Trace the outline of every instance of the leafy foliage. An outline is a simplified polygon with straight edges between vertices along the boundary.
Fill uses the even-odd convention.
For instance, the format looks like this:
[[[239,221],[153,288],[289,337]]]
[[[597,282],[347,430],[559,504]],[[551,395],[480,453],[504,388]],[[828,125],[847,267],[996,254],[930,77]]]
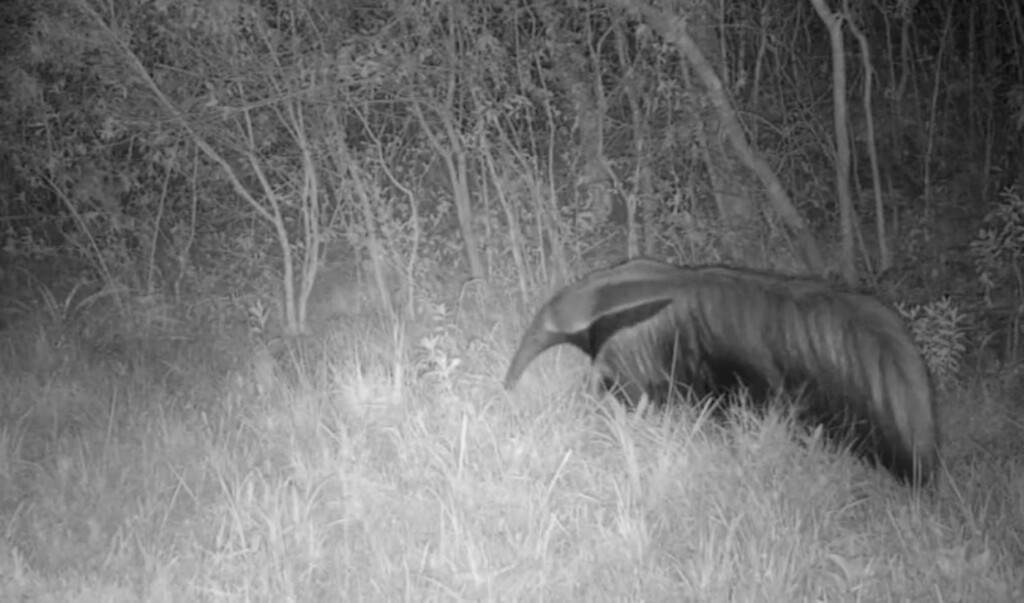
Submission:
[[[908,323],[913,337],[921,349],[930,371],[940,387],[951,387],[956,385],[962,368],[962,361],[966,352],[966,316],[948,297],[923,305],[911,307],[899,306],[899,310]]]
[[[1021,261],[1024,256],[1024,196],[1018,187],[1003,192],[999,204],[985,216],[984,225],[970,245],[970,252],[973,258],[977,277],[984,291],[987,301],[992,302],[993,292],[1008,285],[1012,288],[1015,299],[1021,299],[1024,292],[1024,276],[1021,272]]]
[[[973,260],[976,277],[984,296],[984,304],[988,315],[997,319],[990,327],[990,332],[984,334],[986,342],[992,335],[997,340],[1005,340],[1005,353],[1008,359],[1014,360],[1019,352],[1021,315],[1024,298],[1024,276],[1022,262],[1024,258],[1024,197],[1020,188],[1016,187],[1003,192],[999,203],[985,216],[984,224],[970,244],[969,252]]]

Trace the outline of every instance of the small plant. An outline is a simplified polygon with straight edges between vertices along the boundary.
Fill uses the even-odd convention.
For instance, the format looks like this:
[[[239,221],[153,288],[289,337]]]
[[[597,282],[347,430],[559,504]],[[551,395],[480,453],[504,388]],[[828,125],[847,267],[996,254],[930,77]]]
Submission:
[[[418,341],[418,346],[425,354],[421,371],[421,376],[438,382],[448,389],[452,388],[454,371],[461,365],[462,359],[453,356],[457,347],[453,335],[448,328],[439,325],[444,324],[443,320],[448,314],[448,308],[443,304],[425,302],[423,306],[424,321],[433,326],[428,334],[421,336]]]
[[[940,387],[948,388],[956,384],[966,349],[965,315],[952,302],[948,297],[927,304],[910,308],[898,306],[900,312],[906,320],[910,328],[912,336],[919,346],[931,373]]]
[[[984,219],[984,226],[970,244],[970,253],[974,260],[975,270],[985,295],[986,302],[991,306],[994,291],[1011,286],[1014,299],[1020,299],[1024,293],[1024,276],[1021,271],[1021,261],[1024,256],[1024,197],[1020,188],[1012,188],[1003,192],[999,203]]]
[[[271,316],[271,308],[260,299],[258,298],[245,307],[248,327],[250,335],[257,337],[265,337],[268,332],[268,323]]]
[[[1007,356],[1014,359],[1018,351],[1021,314],[1021,302],[1024,298],[1024,273],[1021,268],[1024,257],[1024,191],[1017,186],[1003,192],[997,206],[985,216],[984,225],[970,244],[970,254],[974,261],[975,271],[984,296],[984,303],[989,312],[996,315],[1009,314],[1011,323],[1005,327],[1010,336],[1007,345]]]

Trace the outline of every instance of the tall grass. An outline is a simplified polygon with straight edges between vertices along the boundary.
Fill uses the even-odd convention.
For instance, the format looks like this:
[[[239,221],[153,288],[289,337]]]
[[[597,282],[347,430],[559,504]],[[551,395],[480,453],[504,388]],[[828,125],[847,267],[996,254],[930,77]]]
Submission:
[[[881,471],[833,449],[777,411],[761,416],[741,411],[725,424],[682,408],[666,413],[628,414],[611,400],[596,400],[579,390],[582,360],[567,349],[549,352],[512,395],[498,389],[509,342],[493,340],[484,325],[450,323],[425,334],[383,321],[345,319],[306,342],[268,348],[238,340],[234,348],[197,341],[142,355],[138,348],[95,350],[82,344],[60,371],[37,371],[33,325],[5,332],[0,390],[0,601],[518,601],[1024,601],[1024,461],[960,432],[966,421],[947,426],[949,472],[937,492],[919,497]]]

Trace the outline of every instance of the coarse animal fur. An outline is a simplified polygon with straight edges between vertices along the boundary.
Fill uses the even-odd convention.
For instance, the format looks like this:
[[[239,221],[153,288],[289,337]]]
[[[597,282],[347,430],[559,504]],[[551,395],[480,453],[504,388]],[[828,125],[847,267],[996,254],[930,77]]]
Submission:
[[[802,417],[850,437],[857,451],[881,463],[900,479],[920,486],[932,478],[938,462],[938,437],[932,387],[926,366],[899,315],[871,296],[842,291],[823,281],[724,267],[678,267],[644,258],[594,272],[560,291],[539,310],[523,337],[506,375],[505,387],[511,389],[532,361],[548,348],[568,342],[591,357],[605,388],[634,405],[644,393],[654,402],[664,403],[675,390],[701,395],[722,393],[742,385],[756,400],[784,391],[804,406]]]

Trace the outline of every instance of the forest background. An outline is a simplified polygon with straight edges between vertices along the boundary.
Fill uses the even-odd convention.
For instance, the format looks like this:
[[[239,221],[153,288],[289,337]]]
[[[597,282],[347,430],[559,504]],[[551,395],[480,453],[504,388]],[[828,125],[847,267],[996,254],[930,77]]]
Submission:
[[[1024,275],[1024,8],[1015,0],[736,1],[270,0],[7,0],[0,23],[0,345],[0,599],[13,601],[462,600],[1024,601],[1024,430],[1020,400]],[[905,317],[935,377],[944,438],[942,484],[929,493],[914,493],[779,413],[737,416],[722,425],[684,407],[655,416],[632,414],[585,388],[585,360],[569,349],[551,350],[512,394],[501,389],[501,376],[530,314],[555,290],[587,270],[641,255],[689,265],[723,263],[833,279],[891,302]]]

